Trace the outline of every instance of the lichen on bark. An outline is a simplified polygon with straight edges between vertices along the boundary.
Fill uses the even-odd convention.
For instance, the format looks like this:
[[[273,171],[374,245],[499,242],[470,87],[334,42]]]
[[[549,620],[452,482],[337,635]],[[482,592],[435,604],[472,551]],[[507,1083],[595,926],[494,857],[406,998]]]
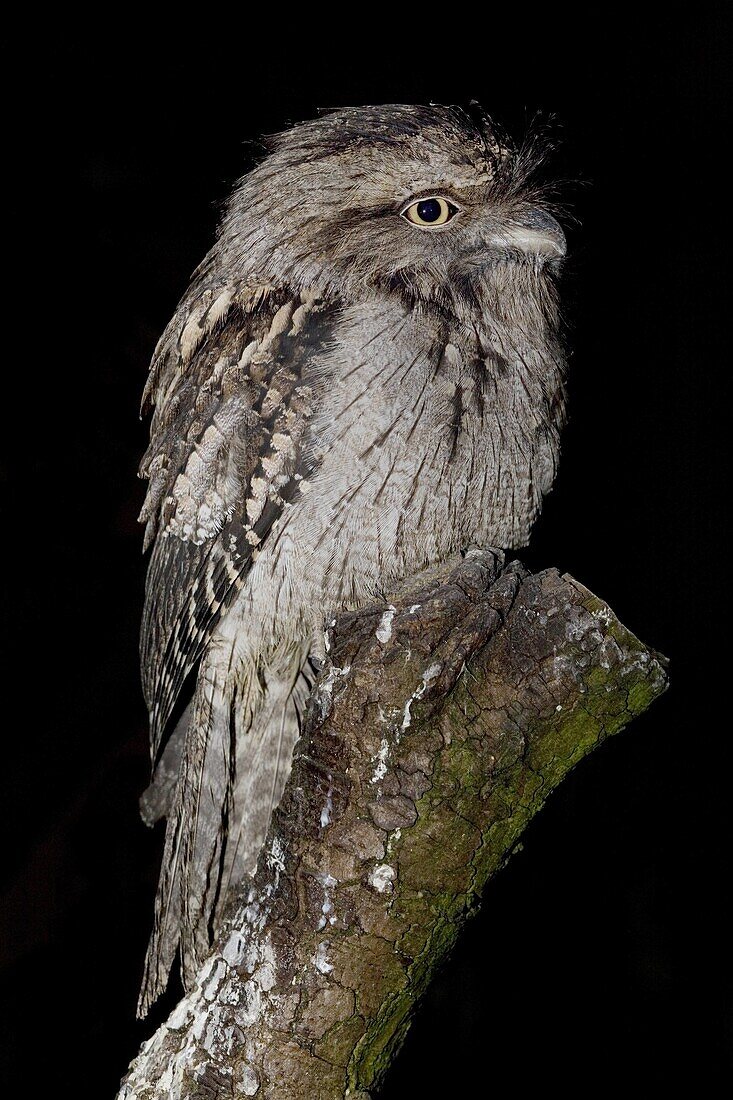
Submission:
[[[533,576],[495,551],[476,551],[411,579],[382,606],[340,615],[331,633],[329,659],[318,680],[287,788],[275,814],[255,877],[231,902],[226,926],[194,987],[134,1061],[120,1091],[120,1100],[246,1096],[332,1100],[367,1096],[379,1083],[401,1043],[421,995],[446,957],[489,880],[510,855],[526,825],[571,767],[643,710],[666,688],[665,661],[638,641],[601,601],[576,581],[551,568]]]

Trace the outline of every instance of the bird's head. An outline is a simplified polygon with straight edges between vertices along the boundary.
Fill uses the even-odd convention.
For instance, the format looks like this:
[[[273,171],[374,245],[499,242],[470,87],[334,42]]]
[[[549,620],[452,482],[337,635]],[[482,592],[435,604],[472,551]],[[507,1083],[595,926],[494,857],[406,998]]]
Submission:
[[[497,288],[509,284],[517,291],[551,282],[565,253],[565,234],[531,179],[543,152],[536,141],[516,149],[479,108],[464,110],[453,107],[392,105],[341,109],[297,126],[269,140],[269,155],[242,181],[232,197],[223,224],[220,245],[237,265],[249,267],[261,277],[353,301],[372,293],[397,295],[409,303],[471,314],[484,305],[488,287],[495,301]]]

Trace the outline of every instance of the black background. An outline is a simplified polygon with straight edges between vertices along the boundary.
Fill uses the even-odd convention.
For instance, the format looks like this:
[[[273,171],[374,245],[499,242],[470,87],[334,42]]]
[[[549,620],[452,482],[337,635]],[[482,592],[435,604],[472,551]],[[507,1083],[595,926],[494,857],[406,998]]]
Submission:
[[[251,140],[325,107],[362,102],[479,100],[515,134],[536,110],[558,114],[564,142],[556,161],[559,174],[584,181],[567,192],[580,224],[571,227],[565,298],[571,329],[571,414],[559,479],[524,559],[532,567],[557,564],[605,598],[629,627],[671,659],[671,690],[650,712],[577,768],[524,835],[524,848],[488,889],[484,906],[429,996],[382,1095],[386,1099],[464,1094],[478,1083],[525,1093],[550,1086],[591,1095],[607,1088],[712,1087],[731,1062],[730,912],[726,912],[729,722],[721,715],[729,665],[723,608],[723,525],[729,491],[724,458],[730,425],[727,273],[731,214],[721,157],[727,141],[729,25],[722,17],[642,27],[627,15],[564,27],[519,12],[515,22],[430,6],[425,9],[351,9],[343,26],[316,12],[307,31],[274,9],[268,25],[235,25],[214,9],[189,17],[190,30],[164,38],[141,27],[8,40],[3,49],[7,203],[4,384],[18,383],[3,417],[20,477],[5,531],[11,593],[19,599],[10,621],[3,759],[1,913],[2,1079],[26,1096],[74,1081],[74,1096],[110,1096],[139,1044],[175,1002],[175,989],[145,1025],[133,1019],[150,922],[162,837],[140,825],[135,801],[147,778],[146,726],[137,673],[137,636],[144,576],[136,517],[144,490],[134,474],[148,432],[136,413],[152,347],[215,231],[218,205],[251,161]]]

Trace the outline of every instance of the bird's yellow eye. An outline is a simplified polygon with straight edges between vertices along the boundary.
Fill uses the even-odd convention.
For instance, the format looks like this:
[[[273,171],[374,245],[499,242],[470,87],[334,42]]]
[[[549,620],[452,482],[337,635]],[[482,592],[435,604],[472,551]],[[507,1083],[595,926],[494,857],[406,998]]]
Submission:
[[[458,211],[454,205],[444,198],[436,196],[431,196],[412,203],[402,211],[402,216],[413,225],[423,228],[432,228],[444,225],[451,220]]]

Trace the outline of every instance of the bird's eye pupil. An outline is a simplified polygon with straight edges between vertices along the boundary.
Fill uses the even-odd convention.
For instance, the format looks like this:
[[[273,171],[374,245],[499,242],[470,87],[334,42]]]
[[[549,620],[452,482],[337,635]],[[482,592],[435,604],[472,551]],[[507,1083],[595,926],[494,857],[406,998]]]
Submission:
[[[424,228],[443,227],[458,211],[457,207],[441,196],[430,196],[413,202],[402,210],[402,216],[413,225]]]
[[[436,199],[428,199],[421,202],[417,205],[417,212],[418,216],[423,222],[432,223],[436,221],[441,217],[442,211],[440,202]]]

